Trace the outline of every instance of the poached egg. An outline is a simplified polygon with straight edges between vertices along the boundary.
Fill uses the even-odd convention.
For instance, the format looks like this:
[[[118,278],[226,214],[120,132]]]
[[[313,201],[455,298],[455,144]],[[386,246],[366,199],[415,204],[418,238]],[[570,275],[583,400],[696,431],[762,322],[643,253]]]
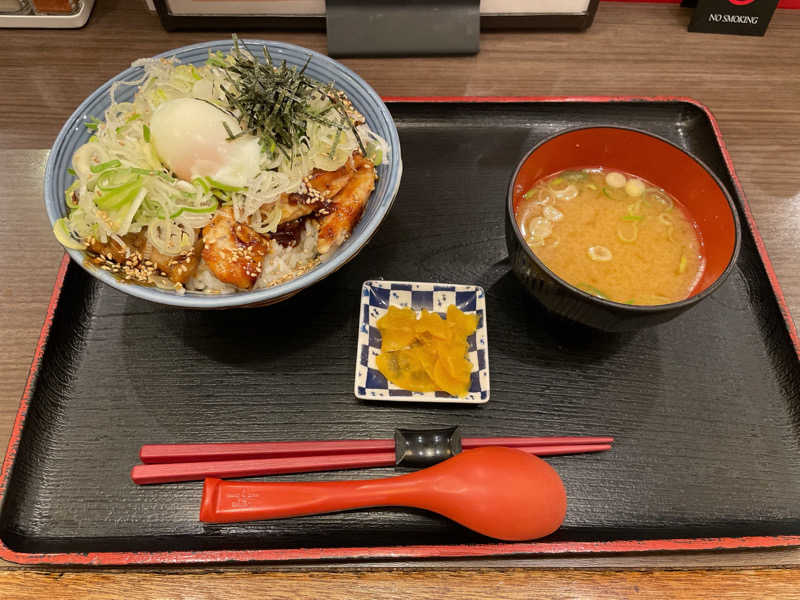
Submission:
[[[179,98],[161,104],[153,113],[150,124],[150,140],[159,159],[179,178],[188,181],[198,177],[210,177],[216,181],[230,186],[243,187],[260,172],[261,150],[257,138],[249,133],[230,141],[224,122],[233,134],[239,134],[242,130],[237,120],[227,112],[205,101],[193,98]]]

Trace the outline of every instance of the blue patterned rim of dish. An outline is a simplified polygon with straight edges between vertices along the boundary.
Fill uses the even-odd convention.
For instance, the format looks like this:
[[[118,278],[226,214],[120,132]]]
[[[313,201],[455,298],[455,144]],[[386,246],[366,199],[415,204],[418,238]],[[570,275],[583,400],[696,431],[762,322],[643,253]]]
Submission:
[[[480,404],[488,401],[490,393],[485,295],[484,290],[480,286],[454,284],[371,280],[363,283],[361,295],[354,392],[357,398],[368,400],[419,402],[436,402]],[[388,310],[390,304],[402,308],[409,307],[416,311],[426,310],[437,313],[444,317],[449,305],[453,304],[465,313],[475,314],[479,317],[477,331],[468,337],[468,357],[473,366],[468,394],[463,397],[455,397],[443,391],[429,392],[413,392],[400,388],[389,382],[377,368],[376,359],[381,350],[381,335],[375,324]]]
[[[291,65],[302,65],[310,54],[312,59],[305,72],[313,79],[323,82],[334,81],[336,87],[345,93],[373,130],[387,140],[391,154],[377,169],[379,179],[360,221],[347,241],[328,259],[309,272],[285,283],[261,290],[215,295],[187,292],[183,295],[168,291],[119,281],[109,273],[87,264],[81,251],[67,250],[74,261],[100,280],[125,293],[158,303],[191,308],[221,308],[270,303],[289,297],[331,274],[356,255],[370,239],[390,209],[399,187],[402,171],[401,151],[398,134],[391,114],[376,92],[359,76],[343,65],[317,52],[287,43],[249,39],[241,41],[255,50],[266,44],[275,62],[285,61]],[[109,91],[115,81],[135,81],[143,76],[143,67],[130,67],[95,90],[71,115],[57,136],[46,165],[44,180],[44,194],[47,213],[52,225],[59,218],[66,215],[64,192],[74,178],[66,172],[76,148],[88,141],[90,133],[84,125],[91,117],[102,118],[110,104]],[[176,57],[180,63],[200,65],[207,59],[209,51],[231,51],[232,40],[194,44],[159,54],[156,58]],[[115,96],[118,102],[130,100],[139,86],[118,86]]]

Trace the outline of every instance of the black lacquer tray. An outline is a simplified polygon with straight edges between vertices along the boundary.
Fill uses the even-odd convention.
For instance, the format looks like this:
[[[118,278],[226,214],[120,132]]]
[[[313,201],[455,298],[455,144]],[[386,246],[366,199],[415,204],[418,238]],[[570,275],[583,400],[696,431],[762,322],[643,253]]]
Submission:
[[[164,307],[129,297],[93,280],[78,266],[64,262],[18,416],[1,478],[0,557],[20,563],[119,564],[218,561],[470,556],[576,552],[763,547],[800,544],[800,372],[797,337],[709,111],[689,99],[599,99],[407,99],[389,104],[401,136],[405,172],[395,206],[370,244],[350,264],[316,286],[279,305],[256,309],[200,312]],[[604,124],[631,126],[663,136],[694,153],[719,176],[736,200],[744,226],[742,252],[735,272],[715,295],[670,323],[634,333],[604,334],[553,320],[526,296],[505,262],[504,217],[506,187],[518,158],[539,139],[567,127]],[[548,459],[563,476],[570,500],[566,522],[556,534],[532,543],[496,543],[431,514],[399,510],[374,510],[249,524],[204,526],[197,521],[201,483],[138,487],[128,476],[142,443],[389,437],[396,426],[438,427],[461,424],[465,435],[613,435],[617,440],[611,452]],[[481,284],[486,292],[492,400],[481,406],[373,404],[352,397],[359,295],[363,280],[375,278]],[[390,475],[389,468],[296,476],[305,480]]]

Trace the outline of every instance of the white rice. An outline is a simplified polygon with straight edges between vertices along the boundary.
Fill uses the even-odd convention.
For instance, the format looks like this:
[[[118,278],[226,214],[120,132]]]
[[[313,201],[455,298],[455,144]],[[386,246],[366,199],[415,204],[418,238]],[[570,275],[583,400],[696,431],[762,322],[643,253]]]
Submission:
[[[253,289],[260,289],[267,288],[292,279],[308,271],[320,262],[317,256],[317,244],[318,224],[312,219],[306,219],[305,228],[301,234],[297,245],[293,247],[285,247],[274,241],[270,241],[270,250],[263,261],[261,274],[254,284]],[[229,293],[240,291],[237,287],[224,283],[214,276],[206,264],[201,260],[195,273],[187,282],[185,286],[187,290],[210,294]]]
[[[267,288],[291,279],[309,270],[316,265],[318,224],[312,219],[306,219],[305,228],[301,234],[297,245],[293,247],[284,247],[273,241],[271,250],[267,255],[262,265],[262,272],[254,284],[253,289]]]
[[[236,287],[232,285],[224,283],[214,276],[206,264],[205,261],[201,260],[194,275],[186,282],[185,287],[187,290],[201,292],[210,294],[227,293],[232,293],[237,291]]]

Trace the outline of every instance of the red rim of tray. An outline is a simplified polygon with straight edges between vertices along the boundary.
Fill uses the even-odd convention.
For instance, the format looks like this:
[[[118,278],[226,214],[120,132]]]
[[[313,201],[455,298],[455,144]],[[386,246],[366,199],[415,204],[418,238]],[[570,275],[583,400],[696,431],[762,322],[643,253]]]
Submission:
[[[438,558],[462,558],[490,556],[578,554],[668,551],[690,551],[769,548],[800,546],[800,535],[708,538],[624,540],[597,542],[551,542],[491,543],[468,545],[444,545],[237,550],[137,552],[27,553],[14,551],[0,540],[0,559],[22,564],[85,565],[130,565],[278,561]],[[383,97],[385,102],[469,102],[482,103],[633,102],[682,102],[694,105],[702,111],[710,121],[748,225],[751,231],[796,353],[800,358],[800,339],[791,317],[784,297],[724,142],[716,119],[706,106],[692,98],[663,96],[647,97],[634,96],[516,97]],[[34,384],[37,377],[69,262],[69,256],[65,254],[60,266],[13,427],[0,474],[0,506],[5,496],[11,469],[15,459]]]

